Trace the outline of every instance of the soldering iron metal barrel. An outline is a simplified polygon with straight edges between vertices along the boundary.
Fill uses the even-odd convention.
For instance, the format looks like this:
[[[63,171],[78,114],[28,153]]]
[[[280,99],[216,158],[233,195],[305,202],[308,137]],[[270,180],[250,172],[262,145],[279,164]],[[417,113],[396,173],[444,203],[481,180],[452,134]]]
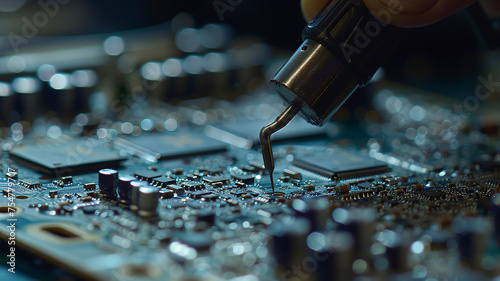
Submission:
[[[361,0],[342,0],[330,2],[306,27],[303,32],[303,43],[299,48],[277,73],[270,83],[287,103],[295,102],[302,107],[300,114],[309,122],[321,127],[340,107],[358,86],[365,86],[396,46],[400,36],[400,29],[390,25],[390,17],[386,17],[385,21],[373,16]]]

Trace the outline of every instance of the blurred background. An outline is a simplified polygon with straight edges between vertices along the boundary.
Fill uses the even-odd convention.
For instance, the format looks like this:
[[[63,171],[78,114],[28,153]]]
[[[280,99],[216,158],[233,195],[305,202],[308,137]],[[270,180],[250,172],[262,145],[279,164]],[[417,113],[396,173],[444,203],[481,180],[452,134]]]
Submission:
[[[265,86],[268,80],[301,43],[301,32],[306,23],[302,16],[299,1],[280,0],[270,1],[259,0],[159,1],[105,1],[51,0],[29,1],[0,0],[0,114],[2,126],[24,121],[32,122],[41,115],[48,119],[55,116],[70,124],[79,113],[92,112],[97,119],[108,116],[111,107],[116,120],[116,101],[127,103],[128,108],[134,103],[146,100],[149,105],[175,104],[182,101],[206,96],[231,100]],[[389,58],[379,76],[386,79],[446,96],[462,99],[474,93],[478,75],[495,72],[499,54],[487,50],[480,45],[464,12],[460,13],[429,27],[408,30],[393,56]],[[348,101],[346,110],[361,105],[370,108],[370,88],[359,91]],[[336,118],[342,118],[342,110]]]

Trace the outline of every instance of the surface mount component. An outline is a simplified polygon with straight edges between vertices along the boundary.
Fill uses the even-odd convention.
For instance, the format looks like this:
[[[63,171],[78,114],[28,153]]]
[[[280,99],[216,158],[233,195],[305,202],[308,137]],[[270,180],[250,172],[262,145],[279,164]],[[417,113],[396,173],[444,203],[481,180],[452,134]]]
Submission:
[[[76,139],[64,136],[58,139],[43,139],[29,145],[23,145],[13,148],[9,153],[10,158],[19,163],[36,171],[40,171],[47,174],[62,176],[60,175],[76,174],[88,171],[94,171],[102,168],[119,166],[120,162],[127,159],[119,155],[118,151],[109,150],[97,141],[90,139]]]
[[[390,171],[390,168],[382,162],[360,153],[356,151],[350,151],[338,148],[332,150],[328,153],[316,154],[306,158],[297,158],[292,161],[292,165],[304,169],[332,180],[343,180],[370,176],[385,173]]]
[[[210,138],[199,132],[188,130],[184,130],[165,133],[159,132],[148,133],[138,136],[125,136],[118,138],[114,141],[114,145],[120,149],[124,149],[128,152],[150,161],[155,162],[160,159],[171,159],[215,153],[226,151],[226,145],[220,141]]]

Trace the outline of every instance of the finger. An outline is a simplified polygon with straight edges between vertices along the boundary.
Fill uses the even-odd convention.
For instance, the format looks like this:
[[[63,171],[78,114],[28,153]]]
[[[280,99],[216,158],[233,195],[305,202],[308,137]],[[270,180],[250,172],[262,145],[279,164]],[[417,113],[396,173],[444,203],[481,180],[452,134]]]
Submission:
[[[301,0],[301,4],[303,15],[307,22],[311,21],[319,12],[326,4],[330,2],[329,0]]]
[[[376,13],[385,13],[389,12],[390,17],[388,19],[390,24],[403,27],[418,27],[432,24],[451,15],[475,2],[477,0],[363,0],[368,8],[368,9]]]
[[[384,13],[390,16],[389,23],[397,26],[406,27],[416,27],[428,25],[436,22],[448,16],[453,14],[459,10],[468,6],[477,0],[364,0],[367,8],[376,14]],[[304,16],[308,22],[330,1],[326,0],[302,0],[301,3]],[[489,5],[496,10],[500,4],[498,0],[484,0],[485,4]]]

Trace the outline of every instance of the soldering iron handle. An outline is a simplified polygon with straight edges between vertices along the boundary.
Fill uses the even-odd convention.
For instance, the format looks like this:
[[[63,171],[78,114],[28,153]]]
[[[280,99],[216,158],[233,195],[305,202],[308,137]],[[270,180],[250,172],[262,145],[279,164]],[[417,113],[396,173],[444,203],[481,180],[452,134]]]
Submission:
[[[390,25],[391,17],[398,10],[374,11],[370,11],[365,5],[362,0],[340,0],[338,1],[332,1],[307,25],[303,31],[303,40],[311,39],[321,44],[335,54],[340,58],[344,59],[353,75],[357,78],[360,86],[364,86],[368,83],[375,73],[394,49],[399,41],[401,36],[401,29]]]

